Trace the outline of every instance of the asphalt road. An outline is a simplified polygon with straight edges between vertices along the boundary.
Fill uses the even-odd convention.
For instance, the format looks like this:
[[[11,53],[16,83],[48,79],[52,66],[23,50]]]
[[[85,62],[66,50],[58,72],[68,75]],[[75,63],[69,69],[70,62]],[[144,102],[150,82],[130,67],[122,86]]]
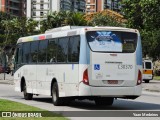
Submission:
[[[113,105],[108,107],[109,106],[105,106],[99,107],[95,106],[94,102],[85,100],[83,101],[79,101],[77,100],[72,102],[67,106],[55,106],[52,104],[51,97],[45,96],[34,96],[33,100],[29,101],[24,100],[23,95],[22,93],[16,92],[14,90],[14,85],[4,84],[0,84],[0,98],[4,98],[10,100],[20,102],[26,104],[44,109],[51,111],[62,111],[60,112],[67,111],[95,111],[93,110],[99,111],[110,110],[108,111],[115,110],[121,110],[119,111],[128,110],[147,110],[152,111],[156,110],[160,111],[160,94],[158,93],[143,92],[142,96],[138,98],[135,100],[127,100],[119,99],[115,100]],[[77,118],[71,118],[77,120],[82,119],[79,117],[75,117]],[[155,116],[151,119],[155,120]],[[156,120],[160,120],[160,117],[156,119]],[[137,118],[140,120],[142,120],[142,118]],[[83,120],[86,119],[88,118],[83,118]],[[104,119],[106,118],[102,118],[100,119]],[[125,117],[123,120],[126,119]],[[94,119],[96,119],[95,117]],[[114,119],[113,117],[112,119]],[[117,119],[116,117],[115,119]],[[146,120],[146,118],[144,119]]]
[[[160,85],[160,82],[158,81],[151,81],[148,85],[147,83],[143,83],[143,89],[142,96],[141,96],[135,100],[129,100],[119,99],[115,100],[113,105],[108,107],[109,106],[105,106],[99,107],[94,104],[94,101],[86,101],[88,100],[79,101],[77,100],[72,102],[67,106],[54,106],[52,103],[51,97],[49,96],[35,96],[34,95],[33,100],[29,101],[24,100],[23,95],[22,93],[14,91],[14,86],[13,84],[9,84],[13,82],[12,77],[9,76],[11,75],[8,75],[6,80],[5,81],[0,79],[0,98],[2,98],[14,101],[19,102],[33,106],[41,108],[46,110],[53,111],[61,111],[62,113],[65,111],[114,111],[116,110],[121,111],[125,111],[127,115],[127,111],[146,111],[144,110],[151,111],[160,111],[160,92],[156,91],[152,91],[153,88],[159,89]],[[135,117],[123,117],[119,118],[115,117],[106,117],[108,118],[106,119],[119,120],[160,120],[160,116],[158,117]],[[68,117],[74,120],[86,120],[90,119],[93,120],[97,120],[97,118],[98,117],[87,118],[89,117]],[[104,119],[104,120],[107,118],[102,117],[98,118],[99,119]],[[3,84],[5,83],[10,83],[8,84]],[[143,91],[145,90],[147,90],[147,91]]]

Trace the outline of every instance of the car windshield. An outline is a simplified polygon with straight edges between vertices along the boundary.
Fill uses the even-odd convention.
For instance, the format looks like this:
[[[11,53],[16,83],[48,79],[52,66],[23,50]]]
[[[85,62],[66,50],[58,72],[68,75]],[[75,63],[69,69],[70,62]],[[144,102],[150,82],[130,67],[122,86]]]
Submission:
[[[135,33],[130,32],[114,31],[89,31],[86,33],[86,37],[90,47],[92,51],[97,52],[116,52],[127,53],[131,53],[135,52],[137,44],[137,34]]]
[[[151,62],[145,62],[145,65],[146,69],[151,69]]]

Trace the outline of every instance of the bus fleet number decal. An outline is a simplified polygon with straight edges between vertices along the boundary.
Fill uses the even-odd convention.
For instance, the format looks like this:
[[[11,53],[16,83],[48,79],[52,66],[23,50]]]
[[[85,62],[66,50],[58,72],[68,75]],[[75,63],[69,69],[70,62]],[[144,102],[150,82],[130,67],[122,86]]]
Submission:
[[[121,64],[119,64],[118,67],[118,69],[132,69],[133,67],[133,65]]]

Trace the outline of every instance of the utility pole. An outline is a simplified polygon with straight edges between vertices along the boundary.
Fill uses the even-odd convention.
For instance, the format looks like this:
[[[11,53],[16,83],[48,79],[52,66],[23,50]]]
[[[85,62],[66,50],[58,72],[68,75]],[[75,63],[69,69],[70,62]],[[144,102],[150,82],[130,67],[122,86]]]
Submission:
[[[6,77],[6,72],[5,74],[6,68],[6,59],[7,61],[6,56],[6,52],[4,50],[3,54],[4,66],[3,64],[4,68],[3,66],[4,70],[3,68],[4,76],[4,81]]]

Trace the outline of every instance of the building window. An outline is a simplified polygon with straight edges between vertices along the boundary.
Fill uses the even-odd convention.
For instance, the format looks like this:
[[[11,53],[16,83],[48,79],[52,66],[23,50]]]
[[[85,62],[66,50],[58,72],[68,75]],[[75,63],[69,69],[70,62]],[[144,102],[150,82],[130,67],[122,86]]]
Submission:
[[[40,12],[40,16],[43,16],[44,14],[44,12]]]
[[[43,9],[44,8],[44,4],[40,4],[40,9]]]

